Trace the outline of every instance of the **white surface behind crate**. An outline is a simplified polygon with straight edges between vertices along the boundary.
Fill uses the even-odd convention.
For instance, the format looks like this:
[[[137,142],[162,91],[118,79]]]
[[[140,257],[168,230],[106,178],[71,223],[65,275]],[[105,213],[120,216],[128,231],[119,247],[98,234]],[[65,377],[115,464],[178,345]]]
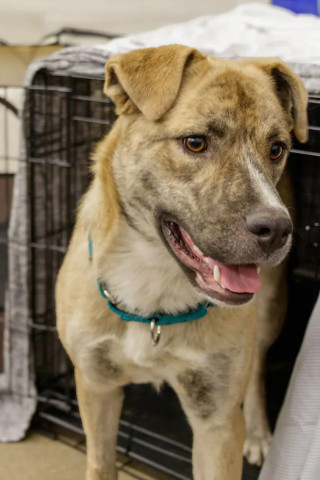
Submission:
[[[19,142],[20,140],[20,120],[18,116],[13,113],[10,109],[0,102],[0,174],[15,174],[18,169]],[[0,87],[0,99],[4,99],[15,107],[19,112],[22,106],[23,90],[24,89],[15,87]]]
[[[38,42],[43,35],[66,26],[111,32],[112,33],[126,35],[160,27],[169,23],[186,21],[200,15],[215,14],[226,11],[245,1],[241,0],[197,0],[196,2],[188,0],[94,0],[88,2],[80,2],[76,0],[28,0],[24,2],[8,2],[8,0],[0,0],[1,21],[0,38],[5,40],[12,44]],[[259,0],[265,3],[270,3],[269,0]]]

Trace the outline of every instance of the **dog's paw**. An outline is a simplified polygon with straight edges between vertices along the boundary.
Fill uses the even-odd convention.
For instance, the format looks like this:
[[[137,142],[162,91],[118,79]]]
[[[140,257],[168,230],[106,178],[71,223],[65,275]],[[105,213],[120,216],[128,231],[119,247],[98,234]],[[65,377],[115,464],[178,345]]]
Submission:
[[[243,453],[247,460],[250,464],[258,466],[262,466],[263,463],[268,453],[270,444],[272,437],[271,432],[264,432],[264,434],[257,436],[248,434],[245,442],[244,447]]]

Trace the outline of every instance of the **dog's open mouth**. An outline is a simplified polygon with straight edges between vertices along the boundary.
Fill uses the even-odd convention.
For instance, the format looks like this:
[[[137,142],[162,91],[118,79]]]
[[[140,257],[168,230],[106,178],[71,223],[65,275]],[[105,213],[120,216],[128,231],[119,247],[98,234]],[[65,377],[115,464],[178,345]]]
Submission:
[[[228,304],[240,304],[248,302],[260,288],[261,284],[256,264],[236,265],[226,264],[205,255],[195,244],[187,232],[177,222],[162,220],[162,230],[165,238],[171,249],[179,261],[188,269],[195,272],[195,280],[198,287],[206,294],[214,299],[219,300]]]

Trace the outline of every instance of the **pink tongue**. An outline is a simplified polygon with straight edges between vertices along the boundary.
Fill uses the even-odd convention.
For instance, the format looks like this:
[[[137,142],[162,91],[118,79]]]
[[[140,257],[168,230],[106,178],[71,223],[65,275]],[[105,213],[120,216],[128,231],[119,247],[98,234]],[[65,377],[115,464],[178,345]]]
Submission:
[[[201,273],[207,283],[212,285],[216,283],[213,277],[214,266],[217,265],[220,271],[220,280],[218,283],[222,284],[227,289],[236,293],[255,293],[261,288],[261,282],[257,271],[257,267],[255,264],[243,265],[230,265],[222,263],[212,258],[204,256],[196,246],[186,231],[181,226],[180,229],[184,239],[191,249],[193,254],[209,266],[210,271],[209,276],[207,271]]]
[[[210,258],[209,262],[219,266],[221,278],[220,283],[229,290],[236,293],[254,293],[258,291],[261,287],[261,283],[260,278],[258,274],[256,265],[233,265],[233,266],[224,264]]]

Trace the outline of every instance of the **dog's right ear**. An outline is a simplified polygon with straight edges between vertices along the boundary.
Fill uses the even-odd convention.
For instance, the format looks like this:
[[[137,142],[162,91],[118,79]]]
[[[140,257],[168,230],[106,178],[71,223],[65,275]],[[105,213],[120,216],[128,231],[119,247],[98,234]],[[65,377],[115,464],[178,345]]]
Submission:
[[[187,67],[192,63],[206,60],[205,56],[195,49],[180,45],[167,45],[162,47],[137,50],[111,58],[106,65],[105,93],[115,102],[117,115],[133,113],[139,110],[149,120],[155,121],[161,118],[172,106],[178,94],[184,73]]]

